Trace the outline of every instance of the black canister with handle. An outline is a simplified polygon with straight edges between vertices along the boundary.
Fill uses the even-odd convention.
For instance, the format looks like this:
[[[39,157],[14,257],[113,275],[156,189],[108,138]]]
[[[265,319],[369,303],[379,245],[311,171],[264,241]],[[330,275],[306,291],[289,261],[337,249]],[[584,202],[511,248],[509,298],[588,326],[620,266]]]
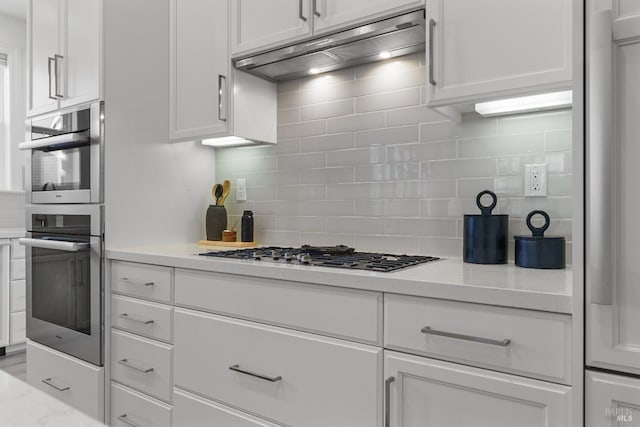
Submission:
[[[507,242],[508,236],[508,215],[492,215],[491,213],[497,204],[497,195],[488,189],[479,193],[476,198],[476,203],[481,212],[481,215],[464,215],[463,246],[463,260],[468,263],[483,264],[503,264],[507,263],[508,248]],[[481,205],[481,197],[489,194],[492,198],[492,204],[488,206]]]
[[[251,210],[245,210],[243,213],[241,225],[241,242],[253,242],[253,231],[254,227],[253,214]]]
[[[532,236],[514,236],[515,242],[515,264],[519,267],[545,269],[564,269],[566,265],[565,254],[565,237],[545,237],[544,233],[548,228],[550,224],[550,220],[549,216],[545,211],[539,210],[534,210],[527,215],[526,222],[527,226],[532,233]],[[534,215],[540,215],[544,217],[545,221],[542,227],[534,227],[531,220]]]

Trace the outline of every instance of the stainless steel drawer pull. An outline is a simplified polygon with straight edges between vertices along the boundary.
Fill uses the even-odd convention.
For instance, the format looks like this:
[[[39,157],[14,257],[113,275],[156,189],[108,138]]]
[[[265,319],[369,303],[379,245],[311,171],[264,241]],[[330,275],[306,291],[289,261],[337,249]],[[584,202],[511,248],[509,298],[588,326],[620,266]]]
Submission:
[[[123,319],[128,320],[146,325],[153,324],[155,321],[152,319],[145,319],[135,315],[131,315],[127,313],[123,313],[118,316]]]
[[[60,63],[64,58],[63,56],[56,54],[54,55],[54,59],[55,83],[55,96],[60,99],[64,98],[64,94],[59,90],[60,76],[60,69],[61,69],[59,65]]]
[[[308,21],[307,20],[303,13],[303,0],[299,0],[299,19],[303,21],[304,22]]]
[[[154,286],[154,282],[135,281],[125,277],[119,278],[120,282],[121,282],[134,285],[147,287],[152,286]]]
[[[131,364],[126,358],[124,359],[118,360],[118,363],[122,365],[132,369],[146,374],[154,371],[154,368],[146,368],[138,366]]]
[[[391,421],[390,413],[391,407],[390,403],[390,399],[391,383],[396,379],[392,376],[385,379],[385,411],[384,415],[385,419],[384,424],[385,427],[390,427],[390,419]]]
[[[425,334],[441,336],[451,338],[464,340],[505,347],[509,345],[511,341],[510,339],[506,339],[500,340],[478,337],[466,335],[443,331],[435,330],[429,327],[430,326],[426,326],[421,329],[421,332]]]
[[[320,17],[321,15],[319,11],[317,9],[317,0],[313,0],[313,13],[316,17]]]
[[[437,84],[434,78],[434,33],[436,22],[434,19],[429,19],[429,48],[428,52],[429,70],[429,75],[428,79],[430,84],[434,86]]]
[[[277,382],[283,379],[281,376],[275,376],[275,377],[263,375],[261,374],[246,370],[240,368],[238,364],[236,364],[229,367],[230,370],[234,371],[261,379],[271,382]]]
[[[127,414],[123,414],[119,416],[118,415],[117,419],[122,422],[132,427],[139,427],[139,425],[129,420],[128,416]]]
[[[42,379],[42,382],[55,389],[59,391],[65,391],[70,390],[70,387],[68,386],[59,386],[53,383],[52,378],[45,378],[47,379]]]
[[[48,98],[50,99],[57,100],[58,98],[52,94],[52,63],[56,60],[52,57],[47,57],[48,63]]]

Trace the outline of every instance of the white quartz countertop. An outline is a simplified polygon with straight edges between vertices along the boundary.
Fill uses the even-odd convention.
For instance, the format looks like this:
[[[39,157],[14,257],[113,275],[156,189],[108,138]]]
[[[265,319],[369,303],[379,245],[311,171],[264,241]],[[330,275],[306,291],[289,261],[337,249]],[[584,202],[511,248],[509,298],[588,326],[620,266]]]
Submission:
[[[480,265],[464,263],[461,259],[444,259],[388,273],[293,264],[283,264],[266,261],[237,260],[200,256],[196,254],[216,250],[209,247],[185,244],[181,245],[154,246],[106,250],[106,257],[110,259],[242,275],[385,292],[538,310],[562,313],[572,313],[571,293],[572,285],[572,272],[570,268],[562,270],[541,270],[521,268],[513,264],[501,265]]]
[[[16,238],[21,237],[25,237],[25,231],[24,229],[16,228],[0,228],[0,239]]]
[[[0,425],[15,427],[33,427],[37,426],[58,427],[96,427],[105,425],[47,394],[1,370],[0,371]]]

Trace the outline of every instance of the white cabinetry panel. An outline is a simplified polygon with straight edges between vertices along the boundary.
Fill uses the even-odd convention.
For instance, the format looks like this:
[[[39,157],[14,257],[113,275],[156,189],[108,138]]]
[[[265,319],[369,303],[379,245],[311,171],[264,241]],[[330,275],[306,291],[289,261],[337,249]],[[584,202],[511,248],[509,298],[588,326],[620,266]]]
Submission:
[[[621,426],[636,427],[640,426],[640,379],[596,372],[587,371],[585,384],[586,392],[585,407],[586,427]]]

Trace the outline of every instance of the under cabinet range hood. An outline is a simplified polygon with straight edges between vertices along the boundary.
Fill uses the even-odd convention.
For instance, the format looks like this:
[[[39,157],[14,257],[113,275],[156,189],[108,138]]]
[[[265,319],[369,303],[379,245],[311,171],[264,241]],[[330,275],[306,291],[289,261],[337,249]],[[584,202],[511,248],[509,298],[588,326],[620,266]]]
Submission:
[[[380,20],[335,33],[322,35],[296,44],[270,51],[234,59],[234,66],[238,69],[272,81],[279,81],[341,69],[356,65],[399,56],[425,50],[425,14],[423,9]]]

